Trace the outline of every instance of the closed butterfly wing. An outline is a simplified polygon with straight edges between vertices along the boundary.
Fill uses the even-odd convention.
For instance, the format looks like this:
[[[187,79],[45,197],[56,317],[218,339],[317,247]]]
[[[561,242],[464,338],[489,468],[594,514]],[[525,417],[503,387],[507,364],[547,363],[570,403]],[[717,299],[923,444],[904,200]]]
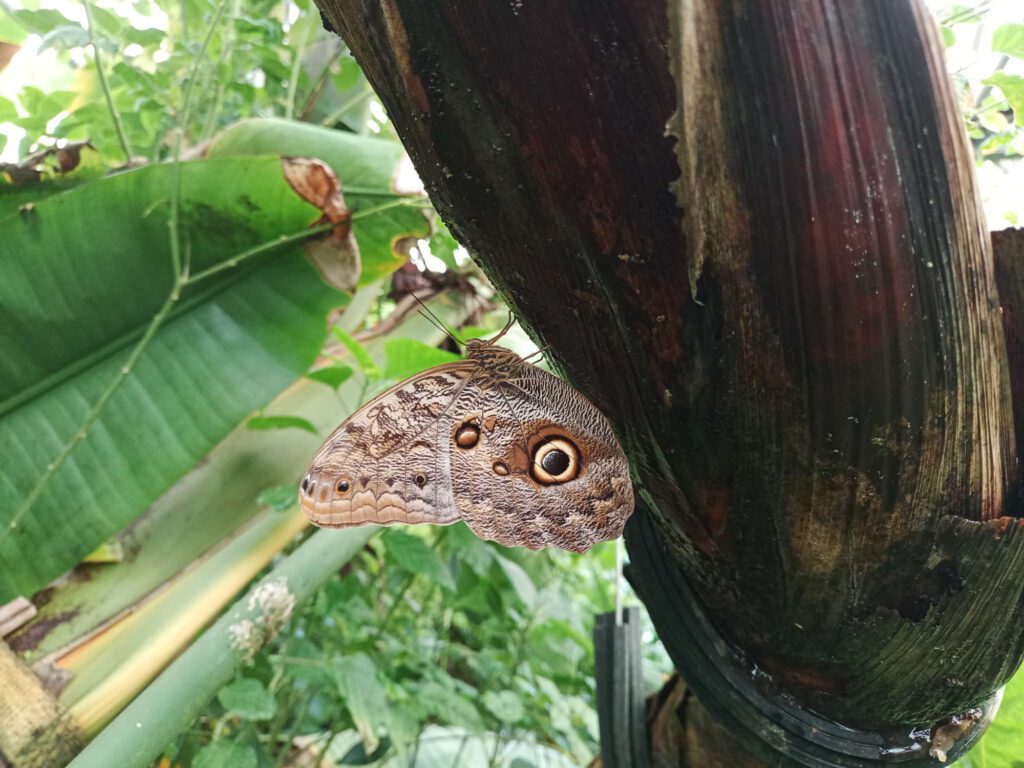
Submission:
[[[449,524],[460,518],[452,497],[448,451],[438,451],[438,444],[448,440],[446,416],[464,395],[474,366],[468,362],[455,362],[433,368],[398,384],[361,408],[334,431],[313,459],[302,482],[299,497],[302,510],[313,523],[325,527],[346,527],[367,524],[420,523]]]
[[[497,383],[489,392],[479,438],[475,445],[460,448],[456,442],[451,460],[453,495],[463,519],[478,536],[505,544],[538,548],[553,547],[580,552],[587,550],[597,542],[619,537],[634,505],[628,462],[606,418],[583,395],[560,379],[521,360],[514,375]]]
[[[584,396],[558,378],[526,362],[512,352],[475,339],[468,344],[468,360],[440,366],[413,377],[374,399],[339,426],[316,454],[302,482],[299,502],[313,523],[330,528],[365,524],[422,523],[447,524],[462,518],[477,535],[509,546],[554,547],[583,552],[598,541],[618,538],[634,505],[626,458],[607,420]]]

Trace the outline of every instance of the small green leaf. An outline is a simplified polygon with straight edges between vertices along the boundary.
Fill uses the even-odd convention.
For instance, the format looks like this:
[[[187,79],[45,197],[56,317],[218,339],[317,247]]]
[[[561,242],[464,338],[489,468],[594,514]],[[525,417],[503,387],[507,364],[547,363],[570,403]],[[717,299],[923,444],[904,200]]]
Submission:
[[[956,36],[954,31],[950,27],[943,25],[940,28],[944,43],[947,48],[954,47],[956,40]]]
[[[360,369],[368,379],[373,380],[381,378],[382,373],[380,369],[366,350],[364,346],[339,327],[335,326],[333,330],[335,335],[352,355],[355,359]]]
[[[460,356],[446,350],[439,349],[411,339],[400,338],[388,340],[384,345],[386,361],[385,370],[385,376],[390,379],[403,380],[424,370],[439,365],[460,360]]]
[[[117,61],[111,69],[112,79],[126,86],[151,95],[163,97],[166,89],[159,84],[151,75],[136,67],[124,61]]]
[[[294,485],[279,485],[270,487],[265,489],[258,495],[256,500],[258,505],[270,507],[274,512],[282,512],[288,510],[296,504],[297,491]]]
[[[343,56],[339,62],[339,72],[332,77],[335,88],[339,91],[345,91],[354,87],[358,82],[361,75],[361,71],[354,59],[350,56]]]
[[[36,10],[22,9],[7,12],[19,25],[30,33],[44,35],[59,27],[69,25],[74,23],[56,10],[44,9]]]
[[[478,575],[483,575],[490,567],[494,560],[493,548],[477,537],[469,529],[462,521],[446,528],[447,540],[447,551],[451,553]]]
[[[40,53],[50,48],[61,51],[86,46],[89,42],[89,33],[79,25],[64,25],[48,32],[42,39],[38,49]]]
[[[332,365],[317,369],[306,374],[308,379],[322,383],[335,390],[353,375],[353,369],[345,365]]]
[[[91,2],[90,7],[91,16],[95,28],[103,34],[112,38],[120,38],[123,29],[127,22],[115,13]]]
[[[314,425],[305,418],[293,416],[258,416],[250,418],[247,423],[247,427],[252,430],[270,430],[292,428],[298,428],[309,432],[315,435],[318,434]]]
[[[380,538],[385,543],[387,560],[396,567],[410,574],[422,574],[449,591],[454,591],[455,585],[451,572],[434,550],[420,537],[393,529]]]
[[[263,685],[260,681],[252,678],[240,678],[221,689],[218,695],[218,699],[224,708],[234,713],[244,720],[267,720],[274,716],[276,709],[276,701],[274,697]]]
[[[481,732],[484,728],[484,724],[477,709],[464,694],[456,690],[454,686],[450,684],[446,685],[436,681],[428,681],[418,690],[418,698],[428,712],[444,722],[457,726],[463,727],[472,732]]]
[[[352,656],[337,658],[334,662],[335,682],[356,725],[367,753],[374,753],[379,743],[377,728],[387,719],[388,709],[384,688],[378,680],[376,667],[370,658],[361,652]]]
[[[1004,53],[1018,59],[1024,60],[1024,23],[1007,23],[997,27],[993,34],[992,41],[992,51]]]
[[[258,755],[250,745],[223,740],[212,743],[202,748],[193,759],[191,764],[193,768],[258,768]]]
[[[1002,92],[1014,113],[1018,121],[1024,119],[1024,77],[1003,72],[998,72],[982,81],[986,84],[998,87]]]
[[[1009,120],[1000,112],[996,110],[985,110],[978,113],[977,117],[980,125],[987,131],[992,134],[1001,134],[1005,132],[1009,126]]]
[[[510,724],[518,721],[525,716],[525,710],[521,701],[515,693],[507,690],[496,693],[492,691],[485,692],[481,700],[486,709],[502,722]]]
[[[124,35],[124,41],[129,44],[134,43],[146,48],[157,47],[166,37],[166,32],[158,28],[145,28],[141,29],[129,26]]]
[[[508,558],[495,553],[494,557],[511,584],[519,599],[526,607],[531,609],[535,606],[537,598],[537,588],[524,569],[516,563]]]
[[[365,747],[362,743],[358,743],[346,752],[336,763],[341,766],[363,766],[378,765],[392,747],[392,740],[385,735],[380,741],[377,747],[372,753],[368,753]]]
[[[0,13],[0,42],[15,44],[22,44],[28,36],[28,31],[21,25],[8,13]]]
[[[434,256],[442,261],[450,270],[456,270],[458,266],[455,256],[455,252],[460,245],[451,235],[446,227],[440,226],[430,239],[429,244],[430,253]]]
[[[0,123],[10,121],[18,117],[18,113],[16,107],[13,102],[6,98],[0,97]]]

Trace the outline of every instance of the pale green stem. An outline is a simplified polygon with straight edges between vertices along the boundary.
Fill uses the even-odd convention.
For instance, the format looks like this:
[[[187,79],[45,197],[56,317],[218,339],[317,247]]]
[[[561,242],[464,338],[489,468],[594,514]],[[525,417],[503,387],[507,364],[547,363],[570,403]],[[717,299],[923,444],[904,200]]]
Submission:
[[[79,443],[84,440],[112,397],[130,374],[141,355],[170,311],[180,295],[181,282],[178,282],[160,309],[150,322],[144,334],[132,351],[125,363],[89,412],[79,429],[72,438],[65,443],[61,451],[47,467],[45,472],[37,481],[9,523],[9,529],[14,530],[39,497],[50,480],[68,458]]]
[[[86,28],[89,42],[92,48],[98,79],[106,101],[125,159],[126,164],[130,162],[133,155],[130,143],[123,126],[120,114],[113,101],[112,95],[106,77],[99,48],[95,41],[94,30],[91,11],[90,0],[82,0],[86,18]]]
[[[337,48],[330,56],[310,90],[304,103],[303,108],[299,116],[299,121],[306,121],[314,108],[317,100],[321,92],[330,76],[333,65],[340,59],[343,50],[339,38]]]
[[[221,272],[234,268],[249,259],[260,254],[265,253],[280,246],[305,239],[313,235],[328,231],[332,228],[333,224],[326,224],[282,236],[244,251],[229,259],[195,274],[185,280],[185,284],[192,285]]]
[[[200,50],[195,59],[187,84],[182,108],[179,113],[178,129],[173,158],[174,176],[173,174],[170,204],[170,215],[168,221],[172,268],[177,280],[188,268],[182,264],[180,238],[181,162],[180,161],[184,140],[188,130],[194,86],[214,33],[228,4],[228,0],[222,0],[210,24]]]
[[[214,99],[209,111],[202,134],[202,141],[208,139],[216,131],[216,122],[223,104],[223,98],[226,90],[227,82],[225,78],[218,78]],[[220,70],[222,65],[229,67],[234,50],[235,36],[235,28],[233,23],[229,23],[227,27],[224,40],[222,44],[222,53],[216,69]],[[238,17],[240,12],[240,0],[231,0],[231,7],[228,17],[230,21]]]
[[[243,597],[210,628],[206,631],[120,713],[72,762],[67,768],[140,768],[153,765],[167,744],[194,720],[220,688],[231,680],[248,656],[235,647],[244,623],[259,620],[258,608],[249,607],[247,597]],[[269,585],[283,585],[299,604],[358,553],[378,528],[370,528],[333,531],[318,531],[272,571],[249,593]]]
[[[299,23],[304,27],[299,46],[295,51],[290,74],[285,107],[285,118],[290,120],[294,118],[295,104],[297,96],[297,89],[301,66],[308,44],[312,26],[304,19],[300,18]]]

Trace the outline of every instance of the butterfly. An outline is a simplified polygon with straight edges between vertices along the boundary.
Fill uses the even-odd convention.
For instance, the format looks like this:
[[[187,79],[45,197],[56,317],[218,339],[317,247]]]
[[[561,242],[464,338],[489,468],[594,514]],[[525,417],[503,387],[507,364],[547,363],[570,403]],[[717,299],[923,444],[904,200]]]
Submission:
[[[306,516],[319,527],[340,528],[369,524],[424,523],[446,525],[462,519],[477,536],[507,545],[538,549],[550,546],[581,553],[598,542],[618,538],[635,505],[628,462],[608,420],[584,395],[557,377],[497,344],[512,323],[490,340],[467,340],[465,359],[443,364],[419,373],[378,395],[339,425],[314,456],[299,488],[299,503]]]

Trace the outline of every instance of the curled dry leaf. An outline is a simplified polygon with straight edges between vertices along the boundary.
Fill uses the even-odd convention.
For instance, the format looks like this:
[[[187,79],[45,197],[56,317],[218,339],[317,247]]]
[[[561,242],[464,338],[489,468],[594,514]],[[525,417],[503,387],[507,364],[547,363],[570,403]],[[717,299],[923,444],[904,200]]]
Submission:
[[[302,198],[322,211],[322,215],[312,226],[316,227],[328,223],[336,225],[325,236],[308,240],[305,247],[307,255],[317,268],[325,280],[340,291],[351,291],[356,287],[360,273],[360,257],[357,244],[351,229],[351,215],[345,204],[339,179],[332,169],[322,161],[312,158],[282,157],[282,166],[284,177],[295,192]]]
[[[95,147],[87,140],[66,142],[61,147],[50,147],[28,155],[17,163],[0,163],[0,174],[5,175],[9,184],[22,184],[38,182],[49,176],[68,174],[80,165],[81,159],[81,152],[84,147],[95,151]]]

